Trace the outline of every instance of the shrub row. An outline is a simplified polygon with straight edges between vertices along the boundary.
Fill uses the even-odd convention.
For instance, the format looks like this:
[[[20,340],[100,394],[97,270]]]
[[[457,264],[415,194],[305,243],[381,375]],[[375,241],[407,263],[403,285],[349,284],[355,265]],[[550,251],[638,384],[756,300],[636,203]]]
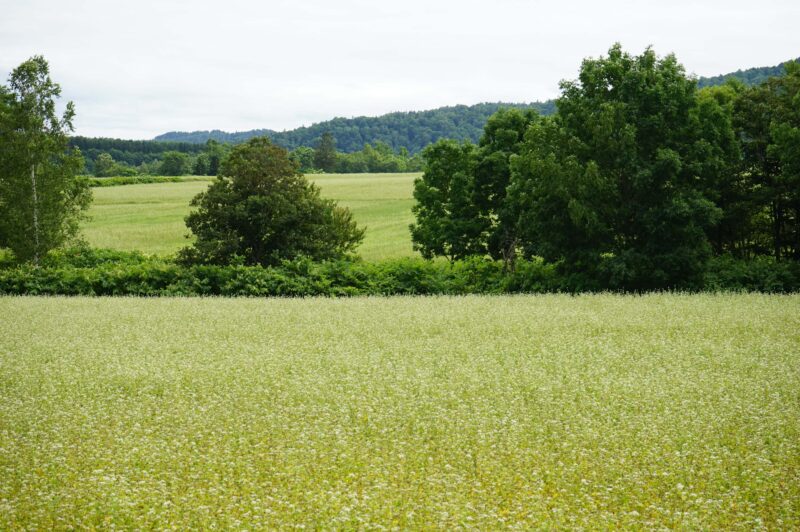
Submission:
[[[138,175],[134,176],[124,176],[100,178],[98,177],[86,177],[90,187],[104,187],[135,184],[162,183],[192,181],[206,181],[210,178],[199,176],[186,176],[182,177],[178,176],[161,176]]]
[[[783,293],[800,292],[800,263],[791,261],[776,261],[773,257],[759,256],[749,260],[738,260],[728,256],[720,256],[712,259],[708,264],[705,276],[705,291],[749,291],[771,293]]]
[[[513,272],[505,271],[501,262],[475,258],[453,262],[407,258],[373,263],[354,261],[313,262],[309,260],[288,261],[277,267],[229,266],[181,266],[168,261],[139,254],[105,250],[76,249],[50,254],[39,269],[26,265],[0,269],[0,294],[16,295],[205,296],[314,296],[478,294],[566,292],[590,291],[586,285],[559,274],[556,267],[537,260],[519,262]],[[750,261],[740,261],[723,257],[711,261],[706,277],[705,290],[720,291],[800,292],[800,264],[762,258]]]
[[[500,263],[486,260],[473,260],[450,263],[442,261],[431,262],[420,259],[403,259],[376,263],[341,261],[315,263],[307,260],[287,262],[278,267],[220,266],[182,266],[158,260],[135,261],[119,263],[100,261],[88,266],[65,265],[40,267],[23,266],[0,270],[0,293],[22,295],[128,295],[151,296],[169,295],[276,296],[338,296],[361,295],[502,293],[551,291],[556,289],[554,269],[539,262],[527,262],[519,266],[514,273],[505,273]]]

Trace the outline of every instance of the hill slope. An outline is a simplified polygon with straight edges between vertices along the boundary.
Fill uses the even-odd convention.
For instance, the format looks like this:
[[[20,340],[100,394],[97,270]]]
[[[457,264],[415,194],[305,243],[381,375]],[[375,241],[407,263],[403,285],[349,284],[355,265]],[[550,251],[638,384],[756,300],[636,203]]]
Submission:
[[[365,143],[384,142],[396,150],[405,147],[413,154],[440,138],[477,141],[482,133],[487,119],[501,107],[513,107],[522,109],[533,108],[544,114],[551,114],[554,110],[554,101],[528,103],[482,103],[470,106],[462,105],[444,107],[432,110],[413,112],[396,112],[376,117],[336,118],[309,126],[281,132],[262,129],[231,133],[221,131],[169,132],[156,137],[155,141],[168,141],[205,143],[209,139],[225,142],[238,143],[256,136],[267,135],[277,144],[291,150],[300,146],[313,146],[324,132],[329,131],[335,136],[338,151],[353,152],[363,149]]]
[[[736,79],[747,85],[753,85],[760,84],[768,78],[783,75],[785,62],[778,65],[769,67],[756,67],[744,70],[737,70],[736,72],[710,77],[704,77],[698,78],[698,87],[702,88],[712,86],[724,84],[729,79]],[[800,62],[800,57],[795,60]]]

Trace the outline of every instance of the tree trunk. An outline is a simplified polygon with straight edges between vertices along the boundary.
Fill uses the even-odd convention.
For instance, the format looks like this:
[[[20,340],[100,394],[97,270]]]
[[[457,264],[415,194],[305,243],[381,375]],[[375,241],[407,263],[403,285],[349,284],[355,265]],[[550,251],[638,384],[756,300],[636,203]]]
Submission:
[[[37,268],[39,265],[39,231],[38,208],[38,202],[35,173],[35,164],[31,164],[31,180],[32,188],[33,210],[34,245],[33,256],[34,264]]]

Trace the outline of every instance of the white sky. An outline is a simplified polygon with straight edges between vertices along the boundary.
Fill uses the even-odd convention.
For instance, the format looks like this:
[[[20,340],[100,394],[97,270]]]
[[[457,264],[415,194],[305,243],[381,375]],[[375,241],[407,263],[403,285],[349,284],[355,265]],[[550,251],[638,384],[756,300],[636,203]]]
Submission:
[[[800,55],[800,0],[770,1],[639,1],[407,0],[386,2],[377,0],[149,1],[82,0],[0,0],[0,82],[5,83],[11,69],[32,55],[43,54],[50,63],[52,78],[62,86],[64,99],[76,102],[76,134],[146,139],[170,130],[222,129],[230,131],[260,128],[289,129],[338,116],[378,115],[394,111],[421,110],[447,105],[497,101],[517,102],[543,100],[558,95],[558,80],[575,77],[582,57],[603,55],[615,40],[630,52],[639,53],[650,43],[661,56],[674,51],[689,73],[712,75],[755,66],[769,66]]]

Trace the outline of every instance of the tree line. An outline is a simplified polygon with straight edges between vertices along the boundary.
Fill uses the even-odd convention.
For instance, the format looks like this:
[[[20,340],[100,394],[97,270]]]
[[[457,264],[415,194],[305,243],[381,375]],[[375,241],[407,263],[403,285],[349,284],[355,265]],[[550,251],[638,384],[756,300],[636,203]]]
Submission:
[[[85,171],[96,177],[121,177],[142,175],[179,176],[185,175],[216,176],[222,161],[232,150],[233,145],[211,139],[203,145],[170,143],[164,143],[166,149],[160,152],[152,148],[145,156],[137,152],[122,152],[114,147],[104,151],[96,147],[81,152],[85,158]],[[289,153],[290,158],[297,163],[303,173],[333,172],[348,173],[416,172],[421,170],[423,163],[421,154],[411,155],[404,147],[396,151],[381,141],[364,145],[361,150],[351,153],[339,152],[335,137],[329,132],[325,132],[314,147],[299,147]],[[83,137],[76,142],[74,137],[70,139],[71,146],[113,146],[115,143],[89,142]],[[192,146],[192,151],[179,151],[186,146]],[[136,166],[129,161],[144,160]],[[150,148],[159,143],[151,142]]]
[[[484,260],[511,273],[543,262],[551,286],[575,291],[605,289],[643,290],[673,288],[698,289],[708,286],[709,273],[722,281],[717,286],[796,287],[800,257],[800,64],[787,62],[784,74],[751,87],[732,79],[722,86],[700,89],[673,55],[659,58],[651,48],[636,57],[614,45],[605,57],[583,61],[577,80],[562,82],[555,114],[543,116],[532,109],[502,109],[488,118],[479,141],[440,140],[423,150],[424,174],[414,182],[415,222],[410,228],[414,247],[426,258],[445,256],[452,263],[466,261],[480,271]],[[320,197],[319,190],[302,176],[303,163],[325,170],[354,162],[337,152],[335,136],[327,131],[311,152],[289,152],[263,136],[235,146],[208,141],[194,163],[218,150],[217,180],[191,202],[196,210],[185,219],[196,240],[177,257],[186,268],[199,265],[271,267],[304,257],[316,261],[339,260],[351,254],[365,235],[348,210]],[[0,91],[0,248],[10,248],[18,261],[37,264],[52,250],[73,239],[91,198],[87,180],[77,176],[84,161],[78,148],[68,143],[75,111],[71,102],[60,117],[54,109],[61,88],[50,80],[46,60],[35,56],[16,68]],[[380,143],[365,146],[359,157],[386,163],[397,157],[408,162],[416,158]],[[755,274],[765,283],[729,281]]]
[[[491,117],[478,144],[443,139],[425,150],[426,168],[414,187],[416,223],[411,226],[414,247],[427,257],[442,256],[455,260],[477,255],[502,259],[512,270],[517,257],[541,257],[580,286],[634,289],[687,288],[699,286],[711,255],[729,255],[742,260],[769,254],[777,260],[800,260],[800,64],[791,61],[785,65],[785,74],[749,87],[735,79],[722,86],[700,89],[672,54],[660,59],[651,48],[636,57],[614,45],[605,57],[584,60],[577,80],[562,82],[555,114],[546,118],[533,111],[503,110]]]

